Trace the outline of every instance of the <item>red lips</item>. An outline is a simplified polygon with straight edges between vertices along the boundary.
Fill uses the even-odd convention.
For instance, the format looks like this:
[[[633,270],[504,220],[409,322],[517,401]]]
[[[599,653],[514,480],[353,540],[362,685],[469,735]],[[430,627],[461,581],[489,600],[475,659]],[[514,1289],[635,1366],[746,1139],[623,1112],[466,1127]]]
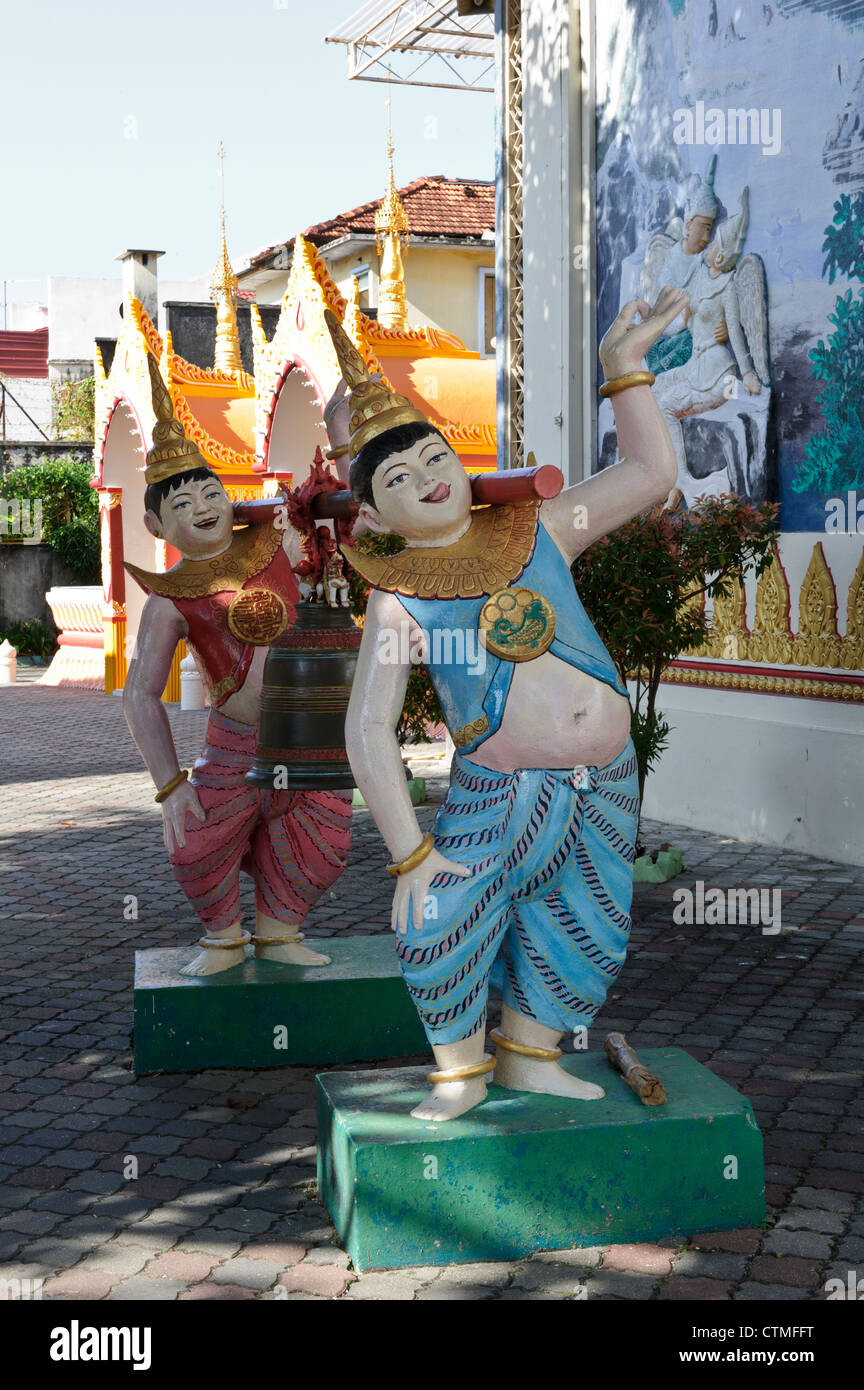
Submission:
[[[448,499],[450,495],[450,487],[444,481],[439,481],[431,491],[427,495],[420,499],[422,502],[435,503],[439,503]]]

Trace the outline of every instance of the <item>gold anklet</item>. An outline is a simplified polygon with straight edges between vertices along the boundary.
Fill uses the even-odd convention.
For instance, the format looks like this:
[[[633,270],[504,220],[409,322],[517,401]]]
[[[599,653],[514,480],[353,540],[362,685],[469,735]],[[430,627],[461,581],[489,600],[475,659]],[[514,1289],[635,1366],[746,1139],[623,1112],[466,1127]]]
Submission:
[[[496,1060],[487,1054],[481,1062],[475,1064],[452,1068],[445,1070],[435,1070],[427,1074],[427,1080],[433,1084],[437,1084],[470,1079],[487,1073],[493,1070],[496,1064]]]
[[[254,945],[263,944],[289,944],[303,941],[305,937],[303,933],[292,936],[281,937],[253,935],[251,939]]]
[[[388,864],[385,869],[392,876],[399,876],[408,872],[426,859],[434,847],[434,836],[429,832],[423,839],[415,850],[400,862]]]
[[[490,1041],[502,1049],[523,1056],[542,1060],[557,1061],[563,1055],[560,1049],[546,1049],[539,1047],[520,1044],[502,1035],[498,1029],[493,1029],[489,1035]]]
[[[244,946],[250,942],[251,938],[249,931],[244,931],[239,938],[235,938],[228,940],[214,940],[206,938],[199,939],[198,944],[203,947],[229,949]]]
[[[612,379],[604,383],[600,388],[599,393],[601,397],[607,398],[631,387],[642,385],[651,386],[656,379],[651,371],[639,370]]]

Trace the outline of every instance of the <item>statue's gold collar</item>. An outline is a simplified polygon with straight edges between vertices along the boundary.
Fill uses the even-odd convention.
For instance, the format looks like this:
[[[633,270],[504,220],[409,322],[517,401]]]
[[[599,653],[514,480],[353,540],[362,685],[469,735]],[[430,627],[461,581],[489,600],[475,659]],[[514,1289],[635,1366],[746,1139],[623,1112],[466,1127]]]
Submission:
[[[345,544],[341,548],[349,564],[375,588],[411,597],[430,598],[473,598],[490,594],[508,585],[524,568],[533,553],[538,519],[539,501],[533,500],[524,504],[487,506],[474,511],[470,527],[458,541],[443,547],[408,547],[392,556],[377,556]]]
[[[205,560],[183,559],[165,573],[152,573],[126,562],[124,567],[148,592],[172,598],[195,598],[221,592],[239,591],[247,580],[267,567],[282,543],[282,535],[277,527],[261,523],[235,532],[230,546],[219,555]]]

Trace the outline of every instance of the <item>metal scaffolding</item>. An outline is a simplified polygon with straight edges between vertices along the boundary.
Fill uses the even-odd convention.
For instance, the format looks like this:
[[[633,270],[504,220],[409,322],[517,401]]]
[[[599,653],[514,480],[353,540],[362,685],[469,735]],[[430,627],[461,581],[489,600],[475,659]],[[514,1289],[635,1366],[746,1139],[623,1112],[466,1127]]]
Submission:
[[[326,42],[346,44],[348,52],[348,75],[350,79],[430,87],[489,92],[495,91],[495,42],[494,15],[487,13],[459,15],[456,0],[372,0],[326,37]]]

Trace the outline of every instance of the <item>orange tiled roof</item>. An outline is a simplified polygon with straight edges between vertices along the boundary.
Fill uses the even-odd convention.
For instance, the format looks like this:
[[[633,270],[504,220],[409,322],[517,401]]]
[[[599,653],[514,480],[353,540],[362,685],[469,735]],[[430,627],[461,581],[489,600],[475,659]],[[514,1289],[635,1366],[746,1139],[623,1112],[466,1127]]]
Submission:
[[[486,181],[453,179],[438,175],[420,177],[397,190],[404,205],[412,235],[479,240],[484,234],[495,230],[495,185]],[[318,247],[352,233],[375,234],[374,218],[381,201],[381,196],[306,229],[304,237]],[[248,267],[259,265],[284,246],[293,247],[293,238],[252,254]]]

